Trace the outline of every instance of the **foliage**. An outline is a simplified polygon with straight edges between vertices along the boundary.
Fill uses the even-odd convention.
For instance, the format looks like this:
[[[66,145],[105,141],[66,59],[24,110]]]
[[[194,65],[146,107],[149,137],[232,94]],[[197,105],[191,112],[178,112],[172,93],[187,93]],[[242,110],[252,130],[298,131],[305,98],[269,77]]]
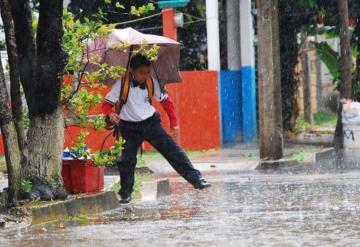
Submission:
[[[295,133],[298,133],[306,131],[310,129],[311,125],[307,122],[305,121],[303,117],[298,117],[296,120],[296,124],[294,130]]]
[[[143,182],[149,180],[150,178],[150,176],[146,174],[141,174],[137,172],[135,174],[135,181],[133,194],[133,198],[136,199],[140,199],[141,195],[141,191],[142,185]],[[111,186],[111,190],[117,193],[118,193],[121,188],[120,184],[118,181]]]
[[[21,188],[23,192],[27,193],[31,191],[32,187],[32,182],[29,180],[24,179],[24,180],[21,181]]]
[[[150,13],[150,12],[155,10],[155,7],[153,3],[149,3],[147,4],[139,7],[133,6],[131,6],[131,14],[134,15],[139,16],[144,15]]]
[[[281,49],[281,70],[282,88],[283,110],[283,124],[285,129],[292,130],[291,118],[297,117],[298,112],[294,111],[296,102],[295,98],[295,94],[299,84],[298,78],[295,68],[298,58],[299,44],[297,38],[298,33],[304,31],[309,35],[323,34],[329,38],[338,37],[339,33],[338,9],[337,0],[323,0],[319,1],[313,0],[279,0],[280,43]],[[320,56],[326,64],[330,66],[331,73],[336,81],[339,76],[336,66],[337,63],[335,57],[339,57],[324,44],[318,44],[317,47]],[[355,18],[359,24],[360,2],[356,0],[349,0],[349,14],[350,18]],[[360,50],[360,45],[358,41],[360,37],[360,29],[358,24],[352,35],[352,45],[358,47],[357,50]],[[360,90],[359,81],[354,81],[355,88],[354,93],[354,98],[359,97],[360,91],[356,92],[358,87]],[[357,70],[360,76],[360,65]]]
[[[313,114],[314,120],[315,125],[324,126],[332,126],[336,125],[337,119],[337,115],[335,114],[330,114],[323,112],[317,112]]]
[[[86,159],[90,157],[91,157],[89,150],[87,148],[85,139],[89,134],[90,133],[84,130],[81,130],[79,134],[74,142],[72,147],[70,149],[70,154],[74,157],[78,158],[82,158]]]
[[[89,109],[99,104],[102,100],[101,92],[106,87],[101,83],[110,79],[115,80],[119,78],[125,74],[126,68],[119,66],[111,66],[107,64],[99,62],[96,56],[89,56],[87,52],[87,45],[89,41],[110,34],[117,24],[108,24],[107,14],[100,8],[99,8],[88,16],[85,15],[80,18],[75,14],[67,10],[64,11],[63,24],[64,28],[63,45],[66,51],[69,55],[69,59],[64,72],[66,74],[71,74],[76,81],[72,85],[65,83],[61,91],[62,101],[67,111],[66,118],[70,118],[83,129],[86,127],[91,127],[97,130],[103,129],[105,125],[105,118],[101,116],[91,119],[88,118]],[[75,140],[73,147],[70,148],[70,153],[77,158],[90,158],[94,160],[95,165],[106,165],[115,163],[116,156],[121,150],[124,143],[122,139],[116,142],[110,150],[101,152],[96,154],[91,154],[87,149],[85,139],[89,132],[82,130]],[[140,46],[132,52],[142,54],[146,56],[152,61],[156,60],[160,47],[156,45],[150,45],[144,40]],[[152,3],[140,6],[132,6],[131,10],[131,14],[137,16],[149,13],[154,10],[155,6]],[[126,44],[114,43],[112,49],[128,52],[130,45]],[[119,9],[125,8],[119,1],[104,0],[104,5],[109,5],[115,3],[115,7]],[[87,65],[91,64],[95,69],[89,73],[85,72]],[[83,11],[79,9],[81,15]]]
[[[313,44],[319,57],[326,66],[328,69],[334,80],[334,81],[338,82],[340,79],[340,73],[341,75],[340,68],[340,59],[339,54],[332,49],[329,45],[329,44],[325,42],[321,42],[319,43],[313,42]]]
[[[116,163],[116,159],[118,155],[121,151],[123,148],[123,144],[126,142],[121,138],[118,139],[120,140],[115,141],[114,146],[108,151],[103,151],[94,155],[93,154],[93,159],[96,166],[113,165]]]
[[[297,151],[293,153],[290,155],[290,159],[293,159],[298,161],[299,162],[304,162],[305,156],[305,150],[299,150],[301,151]]]

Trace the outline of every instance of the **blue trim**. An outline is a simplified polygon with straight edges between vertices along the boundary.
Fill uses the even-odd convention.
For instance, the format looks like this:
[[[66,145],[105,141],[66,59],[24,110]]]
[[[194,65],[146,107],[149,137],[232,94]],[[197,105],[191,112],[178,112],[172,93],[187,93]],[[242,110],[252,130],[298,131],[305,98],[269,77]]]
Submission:
[[[257,134],[256,135],[257,130],[256,111],[256,91],[255,68],[251,66],[241,67],[242,88],[241,86],[242,115],[243,123],[242,121],[243,139],[244,142],[251,142],[256,140]]]
[[[222,108],[222,97],[221,93],[222,83],[221,76],[221,72],[218,72],[218,97],[219,111],[220,133],[220,143],[223,143],[223,130],[222,132],[223,127]]]
[[[220,91],[221,111],[222,133],[222,141],[223,145],[234,144],[238,143],[242,141],[242,112],[241,89],[241,71],[220,71],[220,82],[221,80],[219,91]]]

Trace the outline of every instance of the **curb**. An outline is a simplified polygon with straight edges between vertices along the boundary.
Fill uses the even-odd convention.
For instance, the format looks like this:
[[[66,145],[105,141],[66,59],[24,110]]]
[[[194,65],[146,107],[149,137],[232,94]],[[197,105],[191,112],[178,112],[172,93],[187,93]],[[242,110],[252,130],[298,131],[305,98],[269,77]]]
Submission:
[[[119,171],[117,167],[115,166],[111,167],[105,167],[104,171],[104,175],[107,176],[115,176],[119,175]],[[137,167],[135,168],[136,172],[140,173],[141,174],[152,174],[154,173],[150,168],[146,166],[141,166],[143,167]]]
[[[159,180],[149,181],[143,183],[142,185],[141,194],[141,201],[150,201],[155,200],[161,197],[170,195],[171,193],[170,187],[170,183],[169,179],[163,179]]]
[[[286,167],[291,167],[299,165],[299,163],[297,160],[291,159],[281,159],[279,160],[272,160],[260,161],[259,165],[254,169],[259,170],[273,170]]]
[[[337,154],[335,148],[328,148],[323,150],[319,152],[316,152],[315,155],[315,163],[320,163],[332,161],[335,161],[337,157]]]
[[[31,225],[36,225],[56,221],[67,221],[69,218],[79,216],[91,216],[103,213],[104,212],[122,207],[118,200],[116,193],[112,191],[108,191],[106,192],[101,192],[88,195],[82,195],[64,201],[42,202],[42,205],[31,204],[15,208],[13,210],[18,212],[31,218]],[[141,201],[155,200],[160,197],[170,195],[171,193],[169,179],[161,179],[152,181],[144,182],[141,191]]]
[[[42,206],[30,205],[25,206],[18,209],[28,211],[32,218],[31,225],[35,225],[49,222],[53,221],[64,220],[68,220],[69,217],[73,217],[83,215],[93,215],[97,214],[120,207],[120,205],[115,193],[113,192],[101,192],[94,194],[90,195],[86,195],[64,201],[55,202],[51,204],[47,204]]]

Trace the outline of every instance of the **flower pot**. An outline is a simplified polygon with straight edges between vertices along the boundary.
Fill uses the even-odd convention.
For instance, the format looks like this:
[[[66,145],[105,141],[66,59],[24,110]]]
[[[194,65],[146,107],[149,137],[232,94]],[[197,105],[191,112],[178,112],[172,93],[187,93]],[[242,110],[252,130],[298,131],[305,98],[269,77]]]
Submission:
[[[68,192],[73,193],[84,193],[100,191],[104,188],[104,167],[96,167],[92,160],[82,160],[70,159],[68,160],[63,160],[62,173],[65,188]]]

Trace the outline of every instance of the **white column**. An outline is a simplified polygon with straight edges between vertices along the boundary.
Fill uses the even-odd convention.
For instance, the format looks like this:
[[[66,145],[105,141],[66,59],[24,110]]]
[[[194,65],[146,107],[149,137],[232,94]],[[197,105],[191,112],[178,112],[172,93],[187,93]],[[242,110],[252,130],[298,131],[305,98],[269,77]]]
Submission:
[[[227,0],[226,3],[227,26],[227,54],[228,70],[235,71],[239,71],[241,67],[240,43],[240,28],[239,5],[239,0]]]
[[[216,0],[206,0],[206,15],[207,33],[207,37],[208,59],[208,69],[211,70],[220,71],[220,52],[219,29],[219,22],[218,5],[218,1]]]
[[[247,67],[248,66],[254,67],[255,65],[255,56],[254,39],[254,35],[253,20],[251,12],[251,0],[239,0],[240,2],[240,29],[241,51],[241,63],[243,67]]]
[[[63,0],[63,7],[65,8],[70,4],[70,0]]]

